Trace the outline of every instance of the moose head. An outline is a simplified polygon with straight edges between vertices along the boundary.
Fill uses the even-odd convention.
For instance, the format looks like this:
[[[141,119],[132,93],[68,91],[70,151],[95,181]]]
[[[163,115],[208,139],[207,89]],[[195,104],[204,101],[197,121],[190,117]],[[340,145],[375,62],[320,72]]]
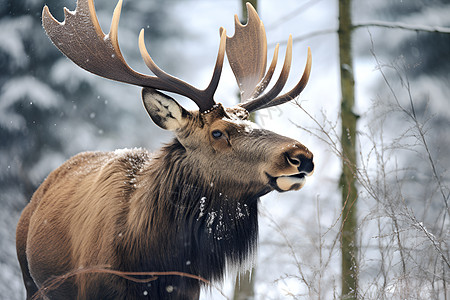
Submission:
[[[282,139],[287,144],[280,147],[271,144],[274,140],[272,134],[265,131],[265,135],[261,135],[262,130],[256,130],[253,134],[249,134],[249,129],[254,128],[248,120],[249,113],[260,109],[282,104],[296,98],[305,87],[309,78],[311,67],[311,54],[308,48],[308,59],[303,75],[297,85],[287,93],[279,95],[288,79],[292,57],[292,36],[289,36],[284,63],[279,78],[270,90],[266,91],[276,68],[279,44],[276,46],[271,64],[266,73],[267,57],[267,43],[264,27],[255,10],[251,5],[247,4],[249,19],[244,27],[235,15],[235,33],[233,37],[226,37],[226,29],[220,28],[220,46],[211,81],[206,89],[200,90],[177,78],[166,73],[157,66],[149,55],[144,43],[144,28],[139,34],[139,49],[146,64],[155,76],[144,75],[136,72],[127,65],[121,53],[118,42],[118,26],[122,3],[120,0],[115,9],[109,34],[105,35],[99,25],[92,1],[79,1],[75,15],[66,11],[66,19],[63,25],[52,17],[46,5],[43,14],[43,25],[48,35],[55,45],[69,58],[82,68],[103,77],[144,87],[142,93],[145,108],[154,122],[161,127],[175,132],[179,141],[187,148],[199,153],[198,161],[207,163],[208,170],[220,169],[225,170],[243,169],[241,164],[249,165],[248,174],[240,174],[240,179],[251,178],[265,184],[268,178],[272,188],[282,191],[302,188],[305,177],[313,171],[312,154],[300,143]],[[226,52],[240,90],[242,104],[232,108],[225,108],[215,102],[214,97],[220,78],[225,52]],[[156,90],[173,92],[187,97],[196,103],[199,108],[199,112],[188,112],[173,99]],[[259,149],[264,153],[275,147],[284,149],[284,153],[269,153],[270,157],[259,156],[253,147],[249,148],[253,136],[257,137]],[[231,167],[232,162],[236,162],[236,168]],[[211,153],[211,157],[205,157],[206,153]],[[268,144],[261,144],[263,139]],[[264,162],[265,166],[257,166]]]

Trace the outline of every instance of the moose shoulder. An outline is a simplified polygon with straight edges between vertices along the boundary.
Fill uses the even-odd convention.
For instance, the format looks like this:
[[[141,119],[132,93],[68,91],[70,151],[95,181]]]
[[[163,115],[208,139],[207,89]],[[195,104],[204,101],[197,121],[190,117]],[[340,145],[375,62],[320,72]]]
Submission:
[[[117,41],[117,28],[120,11],[120,2],[115,11],[110,32],[106,37],[99,27],[92,0],[79,0],[75,14],[66,14],[66,23],[58,23],[44,7],[43,23],[47,33],[58,48],[78,65],[100,76],[141,86],[144,106],[154,123],[164,129],[172,131],[175,136],[173,141],[153,154],[141,149],[82,153],[72,158],[49,175],[36,192],[23,212],[17,228],[17,251],[29,300],[41,288],[48,279],[81,269],[102,266],[124,272],[177,272],[199,276],[208,280],[221,280],[228,265],[241,266],[256,248],[258,225],[257,207],[259,198],[272,190],[285,191],[301,189],[314,168],[312,152],[297,141],[260,128],[248,120],[249,112],[287,102],[302,91],[308,79],[311,62],[310,53],[303,77],[296,86],[286,94],[280,95],[289,71],[292,43],[290,37],[282,73],[273,88],[264,93],[276,66],[276,54],[266,73],[267,48],[263,26],[253,8],[249,6],[249,20],[245,27],[236,21],[236,34],[230,38],[221,29],[221,45],[211,82],[207,89],[199,90],[178,79],[167,74],[156,66],[146,51],[141,32],[139,44],[144,60],[155,76],[142,75],[131,70],[121,56]],[[199,299],[201,280],[177,275],[160,276],[153,281],[145,283],[134,282],[111,274],[86,272],[68,278],[56,289],[45,291],[45,297],[52,299]],[[245,101],[242,105],[226,109],[213,99],[219,81],[225,50],[228,56]],[[174,100],[159,91],[174,92],[192,99],[199,107],[199,111],[187,111]],[[99,54],[85,61],[90,52],[86,50],[87,41],[81,40],[88,33]],[[253,52],[258,54],[257,62],[251,53],[243,56],[241,47],[247,47],[248,41],[252,41]],[[85,35],[72,33],[80,29]]]

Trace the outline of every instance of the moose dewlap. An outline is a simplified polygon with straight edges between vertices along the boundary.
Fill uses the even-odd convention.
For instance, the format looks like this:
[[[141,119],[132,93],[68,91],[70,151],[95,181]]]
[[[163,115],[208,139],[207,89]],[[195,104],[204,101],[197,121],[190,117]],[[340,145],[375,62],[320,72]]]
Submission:
[[[82,153],[72,158],[50,174],[35,193],[23,212],[17,228],[17,251],[28,298],[61,299],[198,299],[202,283],[223,278],[226,266],[242,266],[255,250],[258,230],[258,198],[274,190],[281,192],[300,189],[314,170],[313,154],[300,142],[254,126],[248,118],[250,112],[287,102],[299,95],[308,81],[311,65],[311,55],[309,49],[305,70],[299,82],[287,93],[279,95],[287,81],[292,57],[292,38],[289,37],[284,63],[279,78],[270,90],[266,91],[277,64],[278,45],[271,63],[267,69],[267,47],[264,27],[255,10],[248,4],[248,23],[244,26],[236,18],[235,35],[227,38],[225,29],[221,29],[219,50],[211,81],[206,89],[200,90],[162,71],[153,61],[145,48],[143,30],[139,37],[139,46],[143,59],[154,75],[150,76],[135,72],[126,63],[120,51],[117,37],[121,0],[115,9],[110,32],[105,36],[99,25],[92,0],[78,0],[76,12],[65,11],[65,22],[59,23],[44,6],[42,19],[45,30],[55,46],[77,65],[99,76],[143,87],[142,96],[144,107],[155,124],[174,133],[173,141],[153,154],[141,149]],[[213,99],[220,78],[225,51],[241,91],[241,104],[231,108],[225,108]],[[200,110],[188,111],[161,91],[173,92],[195,101]],[[144,276],[126,277],[131,272],[150,272],[158,275],[151,280]]]

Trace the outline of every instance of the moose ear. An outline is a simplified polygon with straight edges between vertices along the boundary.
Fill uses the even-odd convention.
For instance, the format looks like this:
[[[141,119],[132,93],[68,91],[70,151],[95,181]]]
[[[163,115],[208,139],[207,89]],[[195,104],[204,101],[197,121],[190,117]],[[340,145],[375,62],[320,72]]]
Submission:
[[[190,114],[190,113],[181,106],[172,98],[151,88],[143,88],[142,93],[142,97],[145,108],[155,124],[164,129],[174,131],[178,129],[183,127],[186,123]]]

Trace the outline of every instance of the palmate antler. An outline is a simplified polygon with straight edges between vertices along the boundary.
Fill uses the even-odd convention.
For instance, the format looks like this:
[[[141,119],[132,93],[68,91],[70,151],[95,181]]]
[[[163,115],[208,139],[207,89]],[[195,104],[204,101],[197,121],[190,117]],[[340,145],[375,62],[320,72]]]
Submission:
[[[177,78],[166,73],[155,64],[145,48],[144,35],[144,30],[142,29],[139,36],[139,46],[142,57],[149,68],[156,76],[145,75],[132,70],[125,61],[121,53],[118,42],[118,26],[122,4],[122,0],[119,0],[114,12],[109,34],[105,35],[100,26],[96,14],[93,0],[78,0],[75,12],[65,10],[65,21],[61,24],[51,14],[47,6],[44,7],[42,18],[43,26],[47,34],[59,50],[80,67],[97,75],[110,79],[144,87],[149,87],[165,91],[173,92],[187,97],[194,101],[201,111],[206,111],[215,105],[213,98],[219,82],[224,58],[226,38],[225,30],[221,35],[219,50],[211,82],[205,90],[200,90]]]
[[[260,109],[281,104],[291,100],[299,95],[306,85],[309,77],[311,66],[311,54],[308,48],[308,58],[304,73],[300,81],[292,90],[285,94],[277,96],[282,90],[287,80],[289,74],[292,56],[292,36],[289,37],[285,60],[279,79],[269,91],[263,94],[271,79],[276,66],[278,54],[278,45],[276,46],[272,62],[266,74],[267,44],[264,27],[253,7],[247,2],[247,7],[249,16],[247,25],[243,26],[236,17],[236,31],[233,37],[227,37],[224,28],[220,29],[220,45],[211,81],[206,89],[200,90],[181,80],[164,72],[154,63],[145,46],[144,37],[144,30],[142,29],[139,36],[139,49],[146,64],[155,76],[145,75],[137,72],[130,68],[122,56],[118,42],[118,26],[122,4],[122,0],[119,1],[114,11],[110,31],[106,36],[100,27],[96,14],[93,0],[77,0],[77,6],[74,12],[65,9],[65,20],[61,24],[52,16],[47,6],[43,9],[42,20],[45,31],[57,48],[76,64],[86,70],[102,77],[135,85],[176,93],[187,97],[194,101],[202,112],[208,111],[215,105],[214,96],[221,74],[224,58],[225,50],[241,92],[241,100],[246,102],[240,105],[250,112]]]
[[[250,3],[247,3],[248,19],[246,26],[242,25],[237,16],[235,16],[235,33],[233,37],[227,37],[226,53],[240,89],[241,95],[241,106],[250,112],[260,109],[282,104],[291,100],[298,96],[307,84],[310,75],[312,59],[309,47],[306,66],[301,79],[293,89],[285,94],[277,96],[282,90],[287,80],[290,70],[292,55],[292,36],[289,36],[286,52],[284,64],[279,78],[273,87],[263,95],[273,75],[277,61],[279,44],[276,45],[272,62],[266,74],[267,44],[264,26],[257,13]]]

